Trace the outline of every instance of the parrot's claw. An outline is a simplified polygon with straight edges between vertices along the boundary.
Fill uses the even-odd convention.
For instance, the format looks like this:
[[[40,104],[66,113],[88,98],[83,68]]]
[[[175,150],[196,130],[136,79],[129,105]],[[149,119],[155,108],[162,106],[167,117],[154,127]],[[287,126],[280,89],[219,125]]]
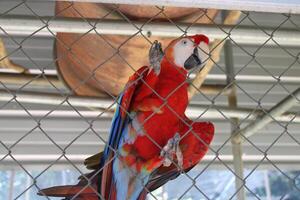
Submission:
[[[152,45],[149,51],[149,59],[150,65],[154,70],[156,74],[159,74],[160,72],[160,65],[164,55],[162,48],[161,43],[156,40],[155,40]]]
[[[167,167],[171,165],[172,163],[173,158],[175,155],[177,159],[177,163],[181,168],[183,165],[183,156],[181,150],[179,146],[180,138],[180,136],[177,132],[176,134],[173,138],[169,139],[167,143],[163,148],[161,152],[161,157],[163,157],[163,161],[162,165]]]

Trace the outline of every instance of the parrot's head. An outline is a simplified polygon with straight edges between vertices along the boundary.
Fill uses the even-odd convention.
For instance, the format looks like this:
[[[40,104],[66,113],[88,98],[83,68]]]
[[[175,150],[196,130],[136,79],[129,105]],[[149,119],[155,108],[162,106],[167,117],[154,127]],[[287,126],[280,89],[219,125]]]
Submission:
[[[167,48],[165,50],[165,56],[167,60],[178,67],[183,68],[186,70],[189,70],[198,67],[202,68],[205,64],[209,57],[209,40],[206,36],[201,34],[197,34],[197,35],[183,37],[175,40],[171,42]]]

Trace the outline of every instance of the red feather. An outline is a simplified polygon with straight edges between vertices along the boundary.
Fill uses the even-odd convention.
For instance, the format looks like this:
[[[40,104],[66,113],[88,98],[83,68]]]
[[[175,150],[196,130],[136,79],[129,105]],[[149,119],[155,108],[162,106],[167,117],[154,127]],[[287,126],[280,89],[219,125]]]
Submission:
[[[174,136],[179,127],[180,118],[183,118],[185,110],[188,104],[187,89],[188,85],[186,81],[186,71],[171,64],[165,59],[161,62],[161,71],[152,90],[152,94],[148,96],[144,94],[144,91],[149,92],[145,88],[149,87],[144,82],[137,91],[136,96],[133,97],[134,101],[132,106],[132,110],[138,110],[142,108],[143,112],[139,114],[138,119],[142,124],[145,135],[137,137],[133,145],[138,156],[144,160],[148,160],[159,154],[161,150],[168,140]],[[148,107],[148,111],[144,109]],[[153,78],[149,79],[153,81]]]
[[[201,44],[199,43],[203,41],[204,42],[207,44],[209,44],[209,38],[206,36],[202,34],[198,34],[193,36],[188,36],[193,39],[196,45],[197,45]]]
[[[156,172],[152,174],[148,183],[145,190],[139,196],[138,200],[145,200],[147,195],[148,191],[153,191],[163,185],[169,181],[174,179],[178,177],[183,171],[186,173],[199,163],[207,152],[209,148],[208,147],[213,139],[214,133],[214,125],[209,122],[194,122],[185,117],[185,120],[181,124],[179,133],[181,137],[181,140],[179,144],[183,157],[183,164],[182,169],[177,167],[177,165],[173,164],[168,167],[160,167]],[[178,163],[175,157],[174,159],[174,163]]]

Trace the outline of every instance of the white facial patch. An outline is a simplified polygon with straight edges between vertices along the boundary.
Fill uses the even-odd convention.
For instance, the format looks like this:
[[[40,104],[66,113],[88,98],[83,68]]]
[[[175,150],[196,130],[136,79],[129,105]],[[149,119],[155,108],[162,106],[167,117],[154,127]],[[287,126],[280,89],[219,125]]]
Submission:
[[[194,42],[187,38],[184,38],[182,39],[174,45],[174,62],[177,66],[182,67],[184,67],[184,64],[187,59],[193,54],[194,46]]]
[[[204,42],[200,42],[200,44],[198,46],[198,56],[200,59],[202,63],[200,67],[201,67],[208,61],[209,57],[209,48],[208,44],[207,44]]]

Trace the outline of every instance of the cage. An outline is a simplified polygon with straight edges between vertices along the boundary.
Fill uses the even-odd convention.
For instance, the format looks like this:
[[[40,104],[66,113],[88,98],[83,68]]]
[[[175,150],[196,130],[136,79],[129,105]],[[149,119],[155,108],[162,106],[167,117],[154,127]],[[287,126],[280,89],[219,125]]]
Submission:
[[[299,114],[300,84],[300,5],[298,1],[249,0],[245,1],[159,0],[81,0],[71,1],[49,0],[0,0],[0,199],[14,200],[47,199],[62,199],[37,194],[41,189],[57,185],[67,185],[78,184],[77,176],[84,176],[88,172],[83,163],[86,158],[103,150],[108,143],[114,109],[119,106],[118,100],[129,77],[144,65],[148,65],[148,51],[154,41],[158,40],[165,48],[172,39],[202,33],[210,38],[210,54],[205,66],[200,70],[191,70],[187,76],[189,103],[185,112],[186,116],[194,121],[211,121],[215,127],[215,135],[204,158],[189,172],[182,171],[181,175],[148,194],[148,199],[167,200],[181,199],[186,200],[213,199],[217,200],[232,199],[258,199],[269,200],[274,199],[295,200],[300,199],[300,118]],[[98,199],[105,199],[99,194]]]

